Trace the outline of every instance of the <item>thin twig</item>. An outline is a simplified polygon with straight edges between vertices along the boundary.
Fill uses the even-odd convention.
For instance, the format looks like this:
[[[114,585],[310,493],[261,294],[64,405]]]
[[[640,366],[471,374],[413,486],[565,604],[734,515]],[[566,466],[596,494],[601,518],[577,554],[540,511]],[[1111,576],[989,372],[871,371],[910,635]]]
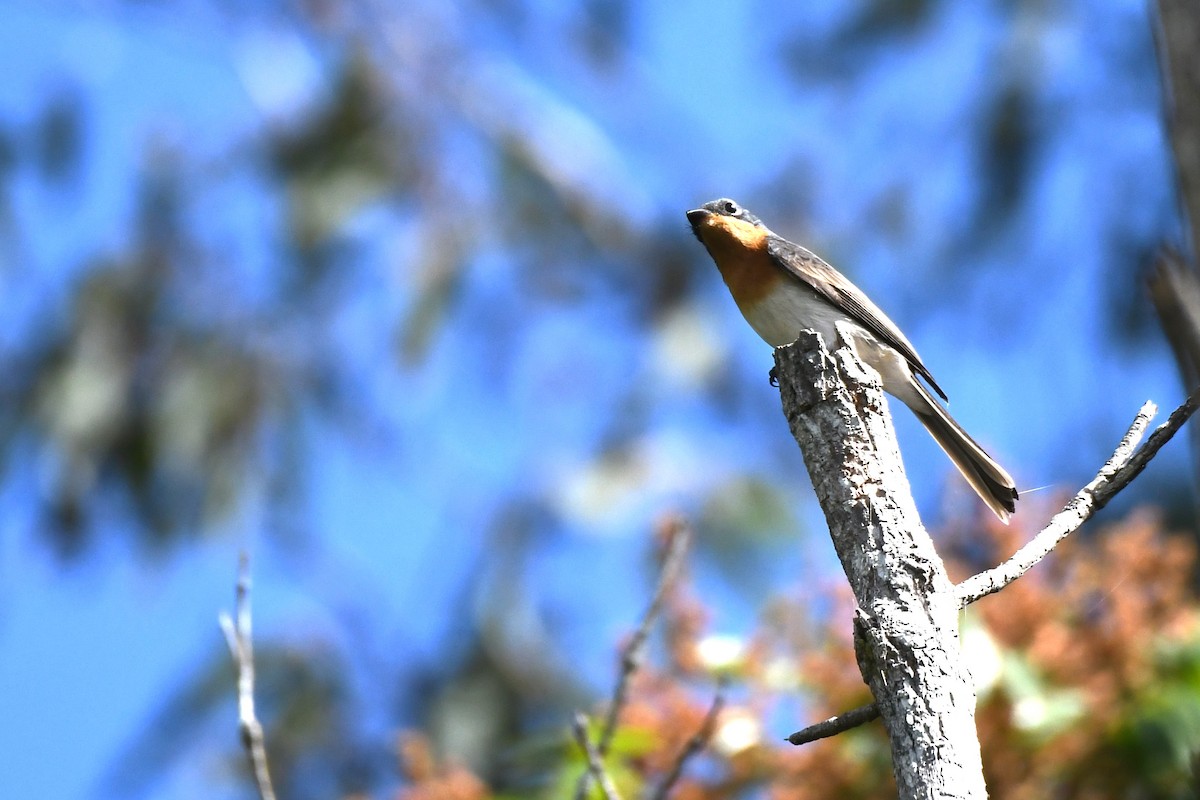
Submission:
[[[674,762],[670,771],[653,796],[654,800],[666,800],[668,793],[681,776],[686,763],[707,745],[715,730],[717,719],[725,704],[724,693],[727,683],[723,676],[718,683],[717,689],[712,703],[702,722],[700,729],[691,737]]]
[[[960,609],[1003,588],[1026,572],[1052,551],[1057,544],[1077,529],[1140,474],[1165,443],[1170,440],[1200,405],[1200,389],[1197,389],[1157,428],[1140,449],[1136,448],[1157,409],[1154,403],[1148,401],[1141,409],[1112,456],[1092,480],[1075,495],[1060,512],[1053,517],[1043,530],[1005,562],[965,580],[956,587]]]
[[[587,774],[591,776],[601,788],[606,800],[621,800],[621,796],[611,778],[606,771],[602,762],[602,756],[592,742],[587,731],[588,719],[583,713],[577,712],[573,720],[572,730],[576,740],[585,754],[587,760],[588,770]]]
[[[1119,492],[1141,473],[1156,454],[1188,420],[1200,406],[1200,388],[1194,390],[1187,400],[1173,411],[1165,422],[1154,430],[1146,442],[1123,469],[1096,492],[1097,509],[1103,507]]]
[[[801,745],[824,738],[828,738],[862,725],[879,717],[880,713],[876,704],[871,703],[814,724],[794,733],[787,737],[787,741],[794,745]]]
[[[239,728],[242,744],[246,752],[261,800],[275,800],[275,794],[269,772],[262,725],[256,717],[254,691],[255,678],[253,656],[249,558],[244,551],[240,557],[235,599],[236,620],[224,611],[219,616],[219,621],[231,653],[237,674],[238,710]]]
[[[691,529],[681,517],[673,517],[665,521],[666,531],[666,548],[654,594],[634,633],[622,651],[621,670],[614,688],[597,745],[597,752],[602,758],[608,754],[617,726],[620,714],[627,700],[629,686],[632,676],[640,666],[653,623],[660,613],[668,591],[673,584],[680,570],[691,539]],[[575,799],[584,800],[590,787],[591,772],[581,775],[576,788]]]
[[[644,613],[637,629],[627,644],[622,655],[622,670],[615,687],[601,733],[598,747],[601,754],[607,754],[618,723],[619,715],[626,701],[630,679],[642,663],[647,642],[653,622],[661,612],[663,602],[679,571],[690,542],[691,529],[682,518],[676,517],[667,521],[667,543],[659,578],[652,600]]]

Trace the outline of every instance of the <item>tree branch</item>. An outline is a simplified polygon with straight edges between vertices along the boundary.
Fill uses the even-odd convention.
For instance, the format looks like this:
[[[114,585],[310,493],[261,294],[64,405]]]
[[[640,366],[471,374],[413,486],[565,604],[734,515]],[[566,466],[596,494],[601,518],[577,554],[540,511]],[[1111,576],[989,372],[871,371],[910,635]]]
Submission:
[[[949,789],[961,800],[987,797],[974,718],[975,698],[971,678],[959,651],[958,608],[953,586],[916,512],[877,374],[866,369],[849,347],[828,353],[818,334],[805,330],[794,344],[776,349],[775,356],[784,413],[802,451],[837,552],[856,599],[855,632],[859,668],[874,697],[889,736],[899,796],[905,800],[937,796]]]
[[[628,687],[632,675],[640,668],[653,622],[661,612],[667,592],[674,582],[690,545],[691,529],[681,517],[672,517],[664,522],[665,527],[666,551],[653,597],[642,617],[638,627],[626,646],[622,655],[622,670],[614,690],[599,741],[599,752],[606,756],[616,729],[620,713],[627,699]]]
[[[1154,403],[1148,401],[1141,409],[1109,460],[1089,483],[1079,491],[1039,534],[1002,564],[965,580],[956,587],[959,607],[964,607],[1003,588],[1026,572],[1052,551],[1057,544],[1077,529],[1139,475],[1164,444],[1169,441],[1195,411],[1200,401],[1199,388],[1169,416],[1168,420],[1157,428],[1141,448],[1136,448],[1157,409]]]
[[[1200,106],[1195,99],[1200,93],[1200,16],[1193,0],[1158,0],[1155,37],[1162,77],[1164,115],[1175,157],[1177,185],[1185,219],[1191,261],[1196,258],[1194,237],[1200,234]]]
[[[1200,96],[1200,10],[1194,0],[1156,0],[1156,14],[1151,15],[1161,76],[1163,117],[1172,147],[1175,184],[1183,225],[1182,254],[1172,245],[1163,246],[1147,279],[1149,293],[1166,337],[1172,348],[1185,388],[1200,385],[1200,275],[1197,270],[1197,238],[1200,234],[1200,104],[1195,99]],[[1193,427],[1191,437],[1194,480],[1200,481],[1200,429]]]
[[[787,741],[797,746],[821,739],[831,737],[860,726],[876,719],[880,716],[879,708],[875,703],[871,703],[811,725],[788,736]]]
[[[235,598],[235,619],[223,611],[219,616],[219,622],[227,641],[237,674],[238,712],[240,737],[250,765],[261,800],[275,800],[275,794],[269,772],[262,725],[256,717],[254,693],[255,677],[254,671],[251,616],[249,559],[244,551],[239,558],[239,567]]]
[[[601,788],[606,800],[621,800],[621,796],[611,778],[606,771],[602,762],[602,756],[592,743],[587,730],[588,719],[582,712],[577,712],[573,720],[572,729],[575,739],[583,751],[586,757],[588,768],[587,774],[591,776]]]
[[[691,531],[685,520],[677,516],[672,516],[662,522],[665,541],[665,550],[656,587],[650,603],[644,613],[636,630],[622,651],[621,671],[615,684],[596,750],[599,759],[607,755],[618,724],[620,714],[627,701],[629,684],[633,675],[640,667],[653,622],[660,615],[667,592],[674,583],[680,570],[691,540]],[[586,797],[594,772],[590,770],[582,775],[576,787],[575,799],[582,800]]]
[[[724,706],[724,692],[726,685],[726,681],[723,677],[719,682],[713,701],[697,733],[691,737],[674,762],[670,771],[654,795],[654,800],[666,800],[667,794],[681,776],[686,762],[707,745],[710,740],[715,729],[717,719]]]

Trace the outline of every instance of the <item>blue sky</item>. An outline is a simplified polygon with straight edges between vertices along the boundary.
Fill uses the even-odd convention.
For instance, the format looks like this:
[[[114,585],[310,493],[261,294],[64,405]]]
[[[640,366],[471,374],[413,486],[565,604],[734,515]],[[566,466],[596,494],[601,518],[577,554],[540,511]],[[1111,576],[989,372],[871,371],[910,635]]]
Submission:
[[[534,604],[562,613],[565,643],[596,687],[607,683],[611,648],[643,603],[645,529],[666,506],[696,513],[729,476],[766,474],[786,487],[808,555],[774,564],[762,583],[779,587],[831,564],[808,484],[765,378],[771,355],[738,316],[714,272],[684,311],[647,333],[619,292],[601,285],[575,304],[524,306],[519,263],[499,246],[479,256],[425,362],[409,371],[388,367],[392,342],[381,334],[416,294],[404,267],[413,233],[392,215],[366,215],[354,225],[363,253],[351,296],[328,336],[351,357],[344,368],[375,415],[358,437],[315,424],[309,481],[319,557],[303,573],[283,563],[262,539],[263,511],[251,502],[217,531],[167,556],[148,558],[119,536],[107,537],[83,562],[64,570],[39,539],[32,509],[46,471],[29,445],[28,469],[10,466],[0,502],[0,749],[14,757],[3,772],[12,796],[102,797],[105,777],[171,691],[220,644],[215,615],[230,604],[238,548],[255,551],[259,632],[338,638],[337,604],[371,606],[385,657],[433,661],[455,638],[456,613],[498,510],[522,491],[549,498],[564,524],[530,569]],[[1106,303],[1109,292],[1141,292],[1140,264],[1113,265],[1115,237],[1153,243],[1178,231],[1151,60],[1145,3],[1060,3],[1013,16],[999,6],[946,3],[932,23],[859,64],[853,74],[785,76],[778,53],[790,43],[817,47],[849,14],[839,5],[693,3],[685,15],[654,3],[632,9],[624,94],[567,58],[554,6],[535,14],[535,45],[515,50],[454,5],[445,9],[502,96],[521,97],[533,130],[569,131],[538,140],[569,171],[582,151],[600,165],[578,177],[588,190],[646,218],[683,226],[682,211],[714,196],[735,196],[752,209],[785,164],[795,164],[808,215],[767,223],[785,236],[803,238],[849,273],[901,323],[952,398],[955,416],[1007,464],[1021,486],[1073,490],[1091,476],[1145,398],[1171,408],[1181,394],[1167,347],[1153,336],[1118,344]],[[57,90],[79,93],[85,112],[83,172],[68,191],[19,174],[9,182],[15,244],[3,248],[0,292],[14,332],[64,299],[90,254],[122,249],[133,208],[131,180],[157,138],[182,143],[201,163],[215,160],[265,126],[283,123],[325,89],[328,53],[266,19],[238,25],[196,3],[149,9],[18,2],[0,12],[0,122],[19,127]],[[1033,85],[1039,134],[1027,195],[1011,222],[985,241],[961,246],[979,161],[970,123],[984,99],[980,87],[998,79]],[[203,237],[229,245],[239,286],[251,295],[270,272],[280,210],[252,175],[233,175],[211,192],[217,207],[197,223]],[[596,490],[595,457],[632,377],[647,413],[630,461],[641,480]],[[951,477],[937,447],[904,414],[896,420],[918,502],[936,520]],[[179,798],[229,789],[209,763],[192,761],[173,770],[154,795]],[[716,626],[743,633],[753,621],[754,603],[712,575]],[[728,362],[745,387],[738,409],[722,409],[697,389],[708,364]],[[488,335],[473,321],[509,311],[505,362],[488,362]],[[1176,444],[1145,481],[1188,469],[1184,447]],[[891,196],[903,197],[901,234],[886,227]],[[712,269],[697,246],[695,269]],[[225,722],[234,732],[232,693]]]

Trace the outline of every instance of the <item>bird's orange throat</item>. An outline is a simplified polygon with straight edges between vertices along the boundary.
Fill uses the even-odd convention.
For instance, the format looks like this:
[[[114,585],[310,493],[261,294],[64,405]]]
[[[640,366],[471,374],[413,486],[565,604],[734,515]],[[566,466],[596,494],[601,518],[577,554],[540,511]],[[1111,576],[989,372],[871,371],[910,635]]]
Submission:
[[[743,220],[722,215],[710,214],[698,227],[699,236],[716,264],[737,305],[745,313],[756,305],[773,290],[783,276],[768,252],[768,230]]]
[[[708,214],[699,226],[699,232],[704,243],[716,257],[715,249],[727,250],[766,249],[767,230],[761,226],[736,218],[718,214]]]

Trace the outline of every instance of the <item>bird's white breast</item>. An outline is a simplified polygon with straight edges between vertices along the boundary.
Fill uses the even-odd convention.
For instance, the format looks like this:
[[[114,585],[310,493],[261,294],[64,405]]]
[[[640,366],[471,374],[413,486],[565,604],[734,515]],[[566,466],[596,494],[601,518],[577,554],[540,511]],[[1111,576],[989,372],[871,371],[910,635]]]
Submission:
[[[835,323],[839,321],[851,321],[848,316],[818,295],[815,291],[797,281],[788,280],[782,283],[756,304],[743,310],[746,320],[762,339],[774,347],[786,345],[794,341],[803,329],[814,329],[821,334],[828,348],[836,347],[837,337]]]
[[[853,347],[862,361],[878,372],[884,389],[909,405],[925,403],[915,387],[911,367],[899,352],[880,341],[876,335],[803,284],[790,281],[779,286],[752,307],[743,310],[745,318],[762,339],[774,347],[791,344],[803,329],[812,329],[820,333],[828,349],[832,350],[844,343],[835,325],[840,322],[851,335],[845,343]]]

